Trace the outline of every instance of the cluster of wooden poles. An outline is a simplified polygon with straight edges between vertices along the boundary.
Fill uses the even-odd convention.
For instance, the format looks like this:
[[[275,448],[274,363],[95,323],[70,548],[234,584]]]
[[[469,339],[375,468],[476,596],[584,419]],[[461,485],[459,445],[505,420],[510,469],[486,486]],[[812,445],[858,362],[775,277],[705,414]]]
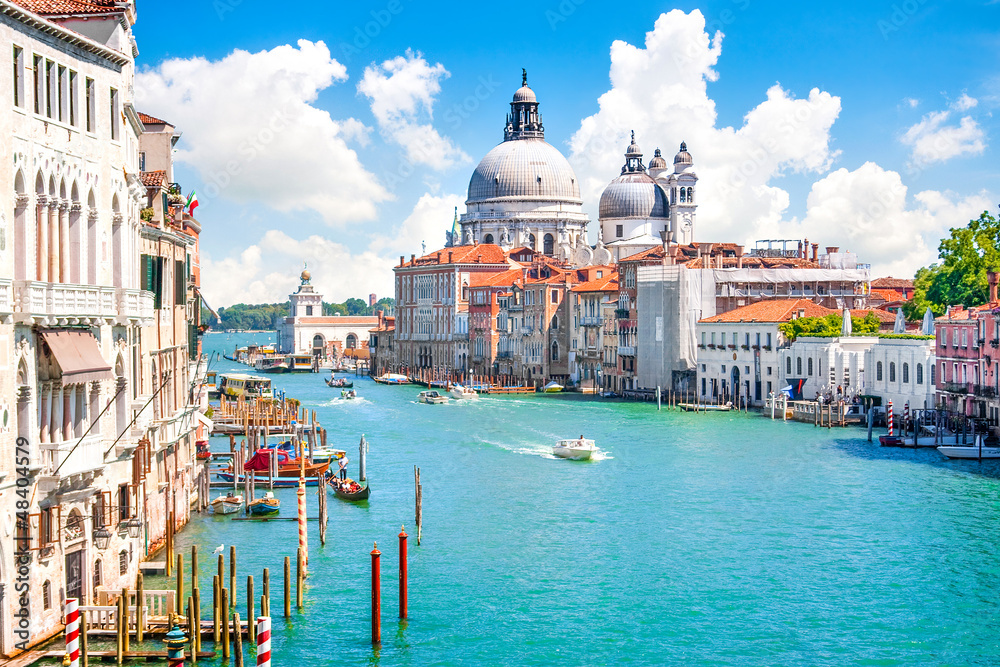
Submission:
[[[248,399],[243,396],[234,398],[221,395],[219,405],[214,411],[212,416],[213,422],[235,428],[238,433],[247,434],[251,428],[265,428],[272,432],[282,432],[289,428],[294,421],[304,422],[306,418],[306,411],[303,407],[300,419],[298,401],[286,398],[280,400],[257,398]]]

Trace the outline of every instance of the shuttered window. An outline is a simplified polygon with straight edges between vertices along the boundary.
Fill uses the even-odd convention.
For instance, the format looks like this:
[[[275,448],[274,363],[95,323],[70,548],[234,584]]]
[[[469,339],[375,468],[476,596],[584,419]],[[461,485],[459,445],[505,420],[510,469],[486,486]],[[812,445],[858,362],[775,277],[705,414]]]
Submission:
[[[186,302],[186,286],[187,280],[186,265],[184,261],[174,261],[174,271],[175,293],[174,304],[177,306],[184,306]]]
[[[140,258],[141,288],[154,294],[154,309],[160,309],[162,305],[162,284],[163,278],[164,260],[160,257],[143,254]]]

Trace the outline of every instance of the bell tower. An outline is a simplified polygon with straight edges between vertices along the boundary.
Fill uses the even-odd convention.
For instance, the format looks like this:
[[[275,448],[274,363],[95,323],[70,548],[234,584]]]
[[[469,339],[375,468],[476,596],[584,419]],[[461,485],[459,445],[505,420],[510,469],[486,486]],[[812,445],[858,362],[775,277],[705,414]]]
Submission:
[[[290,295],[290,316],[294,318],[311,317],[317,317],[322,316],[322,294],[316,293],[311,281],[311,274],[305,266],[300,276],[300,284],[295,292]]]
[[[659,180],[663,182],[670,195],[670,207],[671,229],[676,242],[682,244],[688,244],[694,242],[697,204],[695,195],[698,178],[693,169],[693,159],[687,148],[686,142],[681,142],[679,150],[674,159],[674,170],[669,176],[662,174],[658,175]]]

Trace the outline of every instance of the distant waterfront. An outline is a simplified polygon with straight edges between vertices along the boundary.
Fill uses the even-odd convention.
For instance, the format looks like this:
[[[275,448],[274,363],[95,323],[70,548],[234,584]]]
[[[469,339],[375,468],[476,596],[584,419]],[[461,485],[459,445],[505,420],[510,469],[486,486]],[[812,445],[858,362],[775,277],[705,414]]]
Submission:
[[[313,526],[310,587],[303,616],[274,620],[274,664],[612,664],[990,664],[1000,660],[993,621],[1000,546],[999,464],[944,461],[936,452],[886,449],[864,442],[862,429],[827,429],[736,414],[696,415],[662,411],[649,404],[606,402],[574,395],[484,399],[475,404],[431,406],[414,403],[417,388],[356,383],[361,400],[345,403],[315,375],[274,376],[276,384],[318,412],[334,444],[349,450],[356,471],[356,444],[363,431],[371,444],[369,473],[374,491],[368,508],[331,501],[330,542],[320,551]],[[282,556],[293,554],[294,523],[251,524],[206,516],[179,536],[179,549],[195,541],[206,555],[218,544],[238,545],[240,580],[267,567],[277,574]],[[410,623],[401,629],[395,618],[396,535],[402,523],[412,532],[412,465],[422,466],[425,502],[424,546],[410,545]],[[376,539],[383,554],[383,646],[375,660],[368,642],[368,553]],[[583,434],[595,438],[607,456],[590,464],[553,460],[547,451],[553,439]],[[216,334],[205,337],[206,352],[230,350],[249,336]],[[287,514],[294,510],[294,492],[279,491]],[[208,581],[214,564],[204,558],[202,577]],[[222,360],[214,369],[236,368]]]

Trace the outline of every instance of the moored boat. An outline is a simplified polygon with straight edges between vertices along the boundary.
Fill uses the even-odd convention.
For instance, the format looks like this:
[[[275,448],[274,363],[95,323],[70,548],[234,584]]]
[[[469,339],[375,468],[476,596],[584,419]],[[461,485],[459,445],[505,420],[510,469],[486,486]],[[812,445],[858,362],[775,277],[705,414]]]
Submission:
[[[234,495],[233,493],[217,496],[210,504],[212,512],[216,514],[231,514],[239,512],[243,505],[243,495]]]
[[[329,462],[315,463],[304,462],[304,464],[297,459],[290,458],[287,452],[279,449],[260,449],[244,465],[244,472],[256,471],[259,476],[266,477],[269,466],[269,460],[272,453],[278,455],[277,478],[297,478],[303,474],[308,479],[325,474],[330,466]],[[231,469],[225,471],[231,473]]]
[[[411,382],[409,378],[405,375],[392,373],[386,373],[381,376],[375,377],[372,378],[374,382],[382,384],[410,384]]]
[[[448,398],[446,396],[442,396],[437,390],[429,390],[427,391],[423,391],[418,394],[418,401],[427,404],[443,404],[448,402]]]
[[[562,392],[564,388],[563,386],[553,381],[551,381],[543,386],[541,390],[544,393],[555,393]]]
[[[309,355],[292,354],[286,357],[286,363],[289,372],[312,372],[313,368],[313,358]]]
[[[977,436],[975,445],[946,445],[938,446],[937,450],[942,454],[949,458],[956,459],[996,459],[1000,458],[1000,447],[990,446],[984,445],[982,436]]]
[[[594,440],[586,439],[582,437],[578,439],[564,440],[557,441],[552,450],[554,455],[558,457],[576,460],[585,460],[590,459],[593,454],[597,449]]]
[[[267,492],[263,498],[256,499],[250,502],[248,506],[251,514],[257,516],[264,516],[278,513],[280,509],[280,500],[274,497],[273,493]]]
[[[478,393],[471,388],[456,384],[451,387],[448,393],[453,398],[457,400],[463,400],[478,399],[479,397]]]

